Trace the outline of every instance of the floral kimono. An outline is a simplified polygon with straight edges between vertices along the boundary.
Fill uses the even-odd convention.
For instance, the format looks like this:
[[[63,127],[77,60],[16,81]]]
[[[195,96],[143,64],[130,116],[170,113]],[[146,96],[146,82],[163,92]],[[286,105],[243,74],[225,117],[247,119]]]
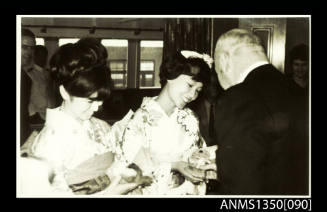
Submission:
[[[205,194],[206,187],[205,182],[195,185],[186,179],[180,186],[174,186],[173,173],[171,170],[171,163],[179,161],[188,162],[192,153],[206,144],[200,135],[199,130],[199,122],[191,110],[187,108],[181,109],[176,108],[169,117],[155,100],[157,97],[150,98],[145,96],[139,109],[134,114],[131,120],[128,124],[123,135],[123,155],[128,163],[135,162],[142,170],[144,175],[152,176],[154,180],[151,185],[142,189],[142,195],[177,195],[190,194],[192,195]]]
[[[114,137],[122,134],[124,127],[123,123],[124,119],[111,127],[104,121],[93,117],[89,120],[84,121],[82,124],[70,116],[61,111],[59,107],[54,109],[47,109],[46,120],[45,126],[32,142],[25,143],[21,150],[21,151],[26,152],[30,155],[44,159],[50,163],[54,167],[55,177],[52,184],[55,190],[69,192],[73,193],[72,186],[70,186],[70,173],[83,162],[91,159],[95,156],[107,153],[108,152],[119,154],[121,154],[121,145],[115,142],[119,140]],[[110,166],[110,164],[103,164],[103,166]],[[105,187],[109,185],[109,181],[105,186]]]

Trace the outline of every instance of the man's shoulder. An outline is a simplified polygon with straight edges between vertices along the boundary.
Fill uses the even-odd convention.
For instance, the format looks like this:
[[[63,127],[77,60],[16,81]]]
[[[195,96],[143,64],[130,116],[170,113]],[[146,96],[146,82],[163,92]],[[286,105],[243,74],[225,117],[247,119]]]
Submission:
[[[249,90],[245,83],[241,83],[236,85],[235,85],[231,87],[225,91],[224,92],[220,98],[220,100],[235,100],[233,101],[239,100],[243,100],[252,97],[251,90]]]

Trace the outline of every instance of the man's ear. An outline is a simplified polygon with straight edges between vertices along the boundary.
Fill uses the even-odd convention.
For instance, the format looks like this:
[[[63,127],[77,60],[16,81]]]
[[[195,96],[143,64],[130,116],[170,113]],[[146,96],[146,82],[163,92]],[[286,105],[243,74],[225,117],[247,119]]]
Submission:
[[[226,73],[229,72],[230,68],[229,62],[230,58],[229,54],[225,52],[223,52],[220,57],[219,59],[220,61],[222,72]]]
[[[71,97],[70,96],[62,84],[61,86],[60,84],[59,89],[61,97],[65,100],[67,100]]]

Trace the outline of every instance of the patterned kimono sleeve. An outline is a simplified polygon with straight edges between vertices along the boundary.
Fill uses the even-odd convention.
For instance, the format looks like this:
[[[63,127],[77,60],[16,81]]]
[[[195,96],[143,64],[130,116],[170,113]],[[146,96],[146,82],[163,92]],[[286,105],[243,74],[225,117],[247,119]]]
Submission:
[[[187,114],[185,123],[190,131],[186,132],[191,139],[192,144],[191,144],[189,148],[183,153],[182,158],[183,161],[188,162],[189,158],[191,157],[192,153],[201,148],[206,146],[206,144],[204,138],[201,136],[199,128],[199,121],[197,117],[192,110],[191,110],[187,108],[184,109]]]
[[[43,159],[49,163],[53,169],[54,173],[54,176],[51,184],[53,188],[55,193],[62,193],[69,194],[69,193],[73,194],[72,190],[69,187],[65,179],[65,175],[68,169],[65,166],[65,162],[67,151],[67,147],[64,142],[62,142],[63,137],[59,135],[53,130],[45,127],[36,138],[31,148],[33,156]]]
[[[146,146],[146,141],[147,141],[146,137],[145,128],[146,127],[144,122],[143,121],[143,116],[144,111],[139,109],[134,113],[132,118],[130,120],[126,126],[122,135],[122,146],[123,156],[127,163],[132,163],[142,148],[142,147]]]
[[[107,145],[110,146],[110,150],[114,153],[116,154],[116,158],[120,160],[122,160],[123,154],[122,144],[123,140],[123,135],[125,130],[130,122],[133,115],[133,111],[130,110],[124,117],[122,120],[115,122],[108,132],[106,141],[108,142]]]

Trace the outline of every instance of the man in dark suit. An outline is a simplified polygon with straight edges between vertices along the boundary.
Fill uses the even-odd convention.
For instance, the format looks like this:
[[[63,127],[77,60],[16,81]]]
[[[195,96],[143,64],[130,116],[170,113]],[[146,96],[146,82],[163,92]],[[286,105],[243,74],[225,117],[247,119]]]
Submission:
[[[281,72],[269,63],[260,39],[252,33],[243,29],[233,29],[222,35],[217,42],[215,52],[215,67],[219,81],[225,91],[216,107],[215,128],[216,134],[215,138],[218,148],[216,160],[220,185],[215,193],[229,195],[308,195],[308,151],[309,147],[308,128],[308,123],[301,118],[307,112],[302,106],[297,104],[289,89],[288,81]]]
[[[30,30],[23,28],[21,34],[22,32],[21,43],[21,74],[20,97],[20,145],[24,145],[23,144],[31,133],[31,129],[29,125],[29,114],[28,107],[30,99],[31,93],[32,80],[28,74],[33,68],[33,58],[35,43],[36,43],[35,39],[35,35]]]

